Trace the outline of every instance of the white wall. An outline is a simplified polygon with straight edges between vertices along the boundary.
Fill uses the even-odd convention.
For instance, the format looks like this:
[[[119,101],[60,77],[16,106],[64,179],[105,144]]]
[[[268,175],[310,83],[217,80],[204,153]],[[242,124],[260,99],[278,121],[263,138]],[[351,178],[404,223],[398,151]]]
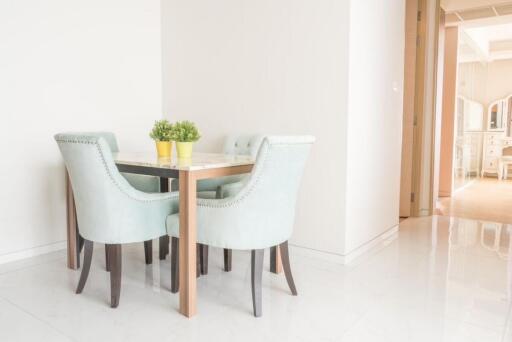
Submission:
[[[224,135],[234,132],[293,134],[314,134],[317,138],[304,177],[298,205],[296,230],[292,240],[294,244],[343,256],[361,244],[371,240],[397,223],[400,163],[401,99],[403,72],[403,0],[388,1],[384,7],[378,0],[303,0],[260,1],[242,0],[163,0],[163,83],[165,116],[172,120],[187,119],[197,122],[204,136],[196,148],[202,150],[219,151]],[[84,2],[20,0],[0,3],[0,82],[1,148],[2,192],[0,206],[8,209],[0,212],[0,258],[7,259],[13,256],[59,247],[65,238],[63,166],[52,134],[63,130],[114,130],[123,149],[153,148],[146,134],[152,121],[161,117],[161,70],[160,1],[117,0]]]
[[[334,253],[342,253],[345,192],[345,160],[347,75],[348,2],[336,0],[306,1],[286,0],[277,1],[229,0],[209,1],[205,0],[164,1],[163,11],[164,67],[164,108],[169,120],[188,119],[197,122],[203,137],[197,146],[197,150],[220,151],[222,139],[229,133],[246,132],[288,134],[313,134],[318,138],[307,166],[298,203],[297,222],[292,243]]]
[[[345,247],[346,255],[398,224],[403,106],[403,81],[405,37],[404,30],[405,16],[405,0],[369,0],[361,1],[351,1],[350,12],[350,47],[348,117],[347,192]]]
[[[228,133],[253,132],[291,134],[312,134],[318,137],[307,166],[299,199],[296,225],[292,244],[341,255],[351,252],[355,246],[369,241],[398,223],[398,213],[401,137],[404,31],[404,1],[356,0],[352,1],[328,0],[282,1],[220,0],[214,2],[205,0],[168,0],[163,2],[164,82],[164,107],[166,115],[170,120],[187,119],[195,121],[204,135],[196,149],[215,151],[220,150],[222,138]]]
[[[0,156],[1,183],[0,210],[0,262],[60,247],[65,237],[64,167],[52,135],[63,130],[111,130],[117,133],[122,148],[151,148],[147,133],[154,120],[161,117],[161,49],[160,0],[98,0],[78,1],[56,0],[15,0],[0,2]]]

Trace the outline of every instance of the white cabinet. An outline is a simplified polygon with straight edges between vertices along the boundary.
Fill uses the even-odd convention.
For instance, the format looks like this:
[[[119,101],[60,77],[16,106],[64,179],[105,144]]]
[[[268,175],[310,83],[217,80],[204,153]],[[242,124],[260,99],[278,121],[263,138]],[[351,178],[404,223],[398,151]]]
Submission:
[[[483,136],[482,132],[464,132],[464,142],[463,144],[465,148],[463,149],[464,157],[463,155],[464,164],[464,168],[467,173],[472,174],[479,175],[481,170],[482,150]]]
[[[498,170],[499,158],[501,157],[503,145],[503,138],[505,138],[505,132],[484,132],[483,150],[482,171],[481,173],[483,177],[486,174],[498,174]]]

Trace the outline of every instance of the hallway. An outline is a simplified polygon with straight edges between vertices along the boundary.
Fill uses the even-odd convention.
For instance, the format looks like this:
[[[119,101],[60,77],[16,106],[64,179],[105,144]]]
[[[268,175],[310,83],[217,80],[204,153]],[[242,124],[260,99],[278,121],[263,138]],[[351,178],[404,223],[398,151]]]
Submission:
[[[437,203],[436,213],[440,215],[504,223],[512,223],[512,180],[504,181],[499,181],[493,178],[478,178],[470,183],[466,186],[458,191],[451,197],[440,198]]]

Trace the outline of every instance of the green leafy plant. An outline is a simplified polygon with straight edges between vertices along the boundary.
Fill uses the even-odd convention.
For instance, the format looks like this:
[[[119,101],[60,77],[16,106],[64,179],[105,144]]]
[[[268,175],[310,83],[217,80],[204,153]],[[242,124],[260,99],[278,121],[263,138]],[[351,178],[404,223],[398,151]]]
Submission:
[[[172,129],[171,136],[172,140],[179,142],[194,142],[200,139],[200,134],[195,124],[189,121],[182,121],[174,124]]]
[[[155,123],[152,130],[149,135],[153,140],[158,141],[171,141],[172,139],[171,134],[173,129],[173,125],[167,120],[158,120],[160,121],[155,121]]]

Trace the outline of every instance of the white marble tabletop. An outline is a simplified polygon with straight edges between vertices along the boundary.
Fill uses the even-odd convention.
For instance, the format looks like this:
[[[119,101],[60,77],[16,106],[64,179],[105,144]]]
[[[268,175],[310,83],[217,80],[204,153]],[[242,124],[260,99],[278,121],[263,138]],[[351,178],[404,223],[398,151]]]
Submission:
[[[204,153],[194,152],[191,159],[178,159],[174,154],[172,158],[157,158],[156,152],[138,152],[134,153],[130,152],[120,152],[118,153],[113,153],[113,157],[116,164],[153,167],[156,168],[162,168],[174,170],[179,170],[192,171],[246,165],[250,165],[254,164],[254,160],[251,156],[242,155],[238,156],[212,153]]]

